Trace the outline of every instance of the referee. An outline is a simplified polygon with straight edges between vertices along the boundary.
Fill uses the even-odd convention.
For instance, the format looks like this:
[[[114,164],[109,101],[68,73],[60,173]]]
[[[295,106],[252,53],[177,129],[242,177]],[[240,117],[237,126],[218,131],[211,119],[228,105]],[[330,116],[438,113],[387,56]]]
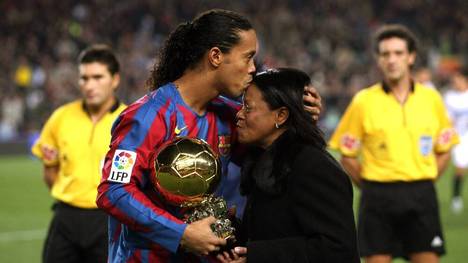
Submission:
[[[382,81],[357,93],[348,107],[329,143],[331,147],[338,150],[342,156],[341,161],[356,185],[360,187],[362,192],[359,211],[358,234],[360,253],[367,263],[380,263],[391,262],[394,257],[404,257],[414,263],[433,263],[439,261],[439,256],[445,253],[444,243],[434,182],[442,172],[450,157],[450,150],[458,141],[458,137],[451,125],[442,99],[438,92],[412,80],[410,71],[416,57],[416,39],[406,27],[399,25],[387,25],[379,29],[375,36],[375,53],[378,65],[383,75]]]
[[[110,48],[102,45],[95,45],[83,51],[79,57],[79,86],[82,94],[82,98],[62,106],[54,111],[43,127],[40,137],[32,148],[32,153],[42,160],[44,169],[44,180],[56,201],[53,206],[54,214],[44,246],[43,255],[43,262],[107,262],[107,215],[98,209],[95,202],[100,177],[101,164],[110,144],[110,132],[113,122],[125,107],[116,98],[114,93],[120,81],[118,61]]]

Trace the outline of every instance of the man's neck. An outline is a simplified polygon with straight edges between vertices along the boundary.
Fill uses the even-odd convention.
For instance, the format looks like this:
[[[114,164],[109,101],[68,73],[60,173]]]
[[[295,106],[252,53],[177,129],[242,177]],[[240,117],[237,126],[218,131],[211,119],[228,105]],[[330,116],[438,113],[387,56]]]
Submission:
[[[102,105],[98,106],[94,106],[86,105],[86,108],[88,112],[93,123],[97,123],[107,112],[109,112],[116,102],[116,98],[112,96],[112,98],[103,103]]]
[[[386,80],[386,84],[387,84],[390,90],[390,91],[401,104],[405,103],[411,91],[411,84],[412,86],[411,80],[409,76],[394,81]]]
[[[194,111],[198,114],[202,115],[206,112],[206,108],[209,102],[218,96],[219,94],[213,83],[214,83],[209,73],[203,72],[199,72],[196,70],[189,70],[180,78],[175,81],[174,82],[184,102]]]

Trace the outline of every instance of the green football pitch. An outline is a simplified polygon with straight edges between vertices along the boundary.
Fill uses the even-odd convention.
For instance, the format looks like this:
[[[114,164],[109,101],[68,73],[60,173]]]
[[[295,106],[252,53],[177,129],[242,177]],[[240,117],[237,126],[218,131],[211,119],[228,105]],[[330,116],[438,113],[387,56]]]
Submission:
[[[26,156],[16,156],[12,157],[0,157],[0,262],[5,263],[13,262],[17,263],[24,262],[41,262],[42,245],[51,215],[50,208],[53,200],[49,196],[48,192],[42,180],[42,167],[38,161]],[[454,215],[450,210],[450,193],[451,181],[449,175],[445,174],[437,183],[439,197],[446,242],[447,254],[441,259],[441,263],[459,263],[468,262],[468,206],[462,214]],[[464,197],[465,205],[468,205],[468,182],[464,189]],[[356,200],[359,192],[355,191]],[[400,263],[405,261],[395,260]]]

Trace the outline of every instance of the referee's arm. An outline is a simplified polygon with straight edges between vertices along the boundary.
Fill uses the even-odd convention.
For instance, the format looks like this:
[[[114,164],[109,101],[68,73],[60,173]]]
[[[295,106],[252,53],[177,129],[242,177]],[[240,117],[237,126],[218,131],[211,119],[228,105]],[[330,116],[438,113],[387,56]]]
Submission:
[[[355,157],[349,157],[342,155],[340,161],[343,166],[347,172],[350,176],[354,184],[358,187],[360,187],[362,182],[361,171],[361,165],[357,158]]]
[[[53,185],[56,180],[58,174],[59,168],[59,166],[50,166],[44,165],[43,170],[43,179],[49,189],[51,189]]]
[[[446,151],[448,152],[438,153],[436,153],[436,158],[438,173],[437,178],[438,178],[442,175],[446,168],[450,160],[451,156],[450,151]]]

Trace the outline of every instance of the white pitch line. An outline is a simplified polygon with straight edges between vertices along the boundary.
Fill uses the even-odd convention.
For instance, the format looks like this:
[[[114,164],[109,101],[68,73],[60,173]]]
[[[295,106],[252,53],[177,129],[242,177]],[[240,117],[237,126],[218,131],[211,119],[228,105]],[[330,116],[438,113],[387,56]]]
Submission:
[[[33,230],[16,231],[8,232],[0,232],[0,243],[4,242],[25,241],[29,241],[34,240],[41,239],[45,238],[46,233],[46,229],[35,229]]]

